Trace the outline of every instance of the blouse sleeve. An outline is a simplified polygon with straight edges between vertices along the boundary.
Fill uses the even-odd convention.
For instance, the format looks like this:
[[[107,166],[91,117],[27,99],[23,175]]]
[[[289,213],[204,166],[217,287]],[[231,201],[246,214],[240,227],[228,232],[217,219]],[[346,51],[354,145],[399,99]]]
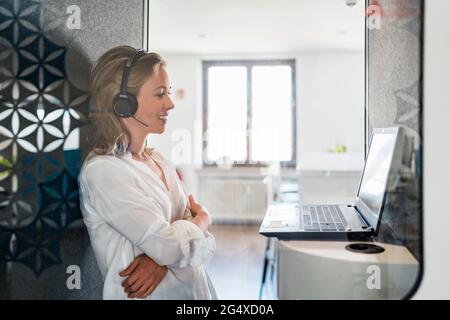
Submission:
[[[211,257],[215,250],[215,238],[208,232],[204,232],[189,220],[178,220],[172,223],[165,220],[161,206],[152,198],[147,195],[141,190],[126,167],[109,161],[95,161],[86,166],[80,178],[81,190],[85,190],[88,194],[83,196],[84,201],[88,201],[93,210],[113,228],[142,250],[147,255],[160,265],[165,265],[171,268],[183,268],[189,265],[194,267],[202,265]]]

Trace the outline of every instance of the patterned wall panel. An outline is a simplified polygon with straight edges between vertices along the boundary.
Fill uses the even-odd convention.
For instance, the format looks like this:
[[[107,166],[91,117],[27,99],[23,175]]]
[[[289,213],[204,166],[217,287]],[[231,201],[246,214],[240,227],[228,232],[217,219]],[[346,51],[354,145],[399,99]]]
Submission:
[[[417,258],[421,260],[421,225],[422,203],[421,183],[422,177],[421,161],[422,143],[421,131],[422,69],[422,49],[423,0],[372,0],[367,2],[379,8],[380,20],[379,28],[368,29],[367,36],[366,64],[367,68],[367,96],[368,138],[373,127],[400,126],[404,128],[407,138],[405,145],[403,164],[405,168],[404,173],[395,191],[388,193],[386,201],[386,207],[383,213],[382,224],[379,240],[388,242],[401,243],[407,246]]]
[[[38,276],[53,265],[63,264],[70,253],[61,248],[61,242],[70,226],[81,218],[79,206],[77,178],[84,150],[86,128],[88,124],[89,92],[89,71],[93,61],[101,54],[115,45],[126,44],[141,48],[143,41],[143,0],[127,1],[127,10],[123,10],[124,2],[119,0],[83,1],[58,1],[2,0],[0,4],[0,262],[18,262],[28,267]],[[66,26],[70,13],[66,8],[75,4],[80,10],[80,29],[71,29]],[[84,243],[87,234],[83,231],[70,245],[76,248],[77,242]],[[129,18],[130,12],[135,14],[134,20]]]
[[[67,169],[66,157],[74,157],[74,151],[64,152],[65,142],[78,133],[78,128],[87,123],[89,93],[76,88],[67,77],[65,65],[66,48],[55,43],[45,35],[45,27],[41,21],[41,3],[30,1],[2,1],[0,9],[1,78],[0,149],[1,153],[0,160],[0,224],[3,242],[1,255],[8,261],[20,261],[30,266],[38,275],[44,268],[61,261],[57,244],[65,227],[75,220],[80,218],[76,177],[77,168]]]

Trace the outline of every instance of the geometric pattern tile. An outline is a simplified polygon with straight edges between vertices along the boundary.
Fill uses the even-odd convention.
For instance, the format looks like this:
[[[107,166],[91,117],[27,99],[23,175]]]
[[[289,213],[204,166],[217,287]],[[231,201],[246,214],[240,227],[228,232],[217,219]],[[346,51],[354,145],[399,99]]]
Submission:
[[[9,0],[0,2],[0,260],[21,262],[39,274],[48,267],[61,261],[59,251],[59,241],[65,227],[81,217],[80,213],[77,180],[79,163],[74,160],[67,162],[67,150],[64,150],[65,141],[81,127],[87,124],[89,93],[79,89],[70,83],[66,73],[65,60],[67,49],[48,38],[42,23],[41,10],[43,2],[30,0]]]
[[[420,90],[421,81],[419,80],[409,87],[399,90],[395,92],[395,96],[397,101],[397,114],[396,123],[404,125],[409,128],[413,129],[415,132],[419,132],[420,128],[419,127],[420,125],[419,120],[421,116],[421,107],[420,102],[418,97],[418,93]]]

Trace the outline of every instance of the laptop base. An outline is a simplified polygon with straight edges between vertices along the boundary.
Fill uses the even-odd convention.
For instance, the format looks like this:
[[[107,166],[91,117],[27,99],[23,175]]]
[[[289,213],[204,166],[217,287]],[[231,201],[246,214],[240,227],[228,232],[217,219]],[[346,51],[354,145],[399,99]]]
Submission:
[[[280,233],[264,232],[260,232],[260,234],[269,237],[276,238],[279,240],[287,241],[304,240],[319,240],[330,241],[334,240],[339,241],[367,241],[371,242],[373,234],[371,231],[363,232],[303,232],[286,232]],[[326,233],[325,237],[324,233]]]

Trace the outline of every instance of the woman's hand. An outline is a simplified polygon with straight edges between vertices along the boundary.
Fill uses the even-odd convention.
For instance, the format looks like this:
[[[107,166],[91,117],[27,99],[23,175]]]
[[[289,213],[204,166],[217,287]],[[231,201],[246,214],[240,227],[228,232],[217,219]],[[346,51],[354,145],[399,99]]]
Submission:
[[[119,273],[120,276],[128,278],[122,283],[122,285],[129,298],[137,298],[144,299],[148,297],[155,289],[164,277],[168,270],[166,266],[160,266],[150,258],[144,254],[143,254],[136,257],[134,260],[126,269]]]
[[[196,202],[193,196],[194,195],[189,195],[188,200],[189,198],[190,208],[193,218],[192,222],[198,226],[201,230],[206,231],[207,231],[209,227],[211,224],[211,218],[209,212],[200,204]]]
[[[192,194],[191,193],[188,197],[189,204],[190,206],[190,210],[192,214],[193,217],[195,217],[199,211],[204,210],[203,206],[196,202]]]

